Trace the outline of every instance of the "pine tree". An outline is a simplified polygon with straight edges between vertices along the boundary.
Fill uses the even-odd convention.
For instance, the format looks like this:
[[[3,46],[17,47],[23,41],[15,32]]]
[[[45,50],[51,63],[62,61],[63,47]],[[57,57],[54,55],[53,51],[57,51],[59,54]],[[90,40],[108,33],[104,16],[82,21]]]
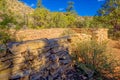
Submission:
[[[72,12],[74,9],[74,2],[70,1],[69,0],[68,5],[66,9],[67,12]]]
[[[120,32],[120,0],[106,0],[106,1],[103,5],[102,7],[98,12],[97,16],[95,17],[97,21],[99,21],[101,24],[105,23],[103,24],[107,26],[111,26],[115,29],[113,30],[119,30]]]
[[[38,0],[37,4],[37,8],[42,8],[42,0]]]

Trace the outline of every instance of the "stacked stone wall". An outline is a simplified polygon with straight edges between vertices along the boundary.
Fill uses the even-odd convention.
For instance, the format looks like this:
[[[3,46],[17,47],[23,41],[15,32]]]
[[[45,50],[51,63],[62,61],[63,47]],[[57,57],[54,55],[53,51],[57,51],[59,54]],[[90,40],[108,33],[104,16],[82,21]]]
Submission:
[[[16,33],[15,34],[16,38],[21,41],[31,40],[43,38],[49,38],[47,39],[55,38],[59,38],[63,33],[67,33],[69,36],[69,33],[72,34],[77,34],[78,36],[78,33],[81,37],[85,35],[89,35],[93,37],[91,38],[94,38],[98,41],[103,41],[108,39],[108,29],[94,29],[90,28],[86,29],[82,28],[84,29],[78,28],[70,28],[72,29],[66,28],[53,28],[49,29],[42,29],[38,30],[32,29],[20,30]],[[13,30],[12,30],[11,33],[15,31]],[[72,33],[70,33],[71,31]]]
[[[15,35],[20,36],[24,35],[26,36],[25,39],[24,38],[22,42],[13,42],[8,44],[8,47],[7,52],[4,52],[0,53],[0,80],[11,80],[9,79],[16,80],[39,80],[49,80],[47,79],[54,80],[69,80],[71,79],[71,75],[74,76],[76,76],[77,74],[74,75],[74,68],[73,70],[70,54],[71,51],[70,50],[71,44],[73,44],[78,41],[82,41],[89,40],[93,39],[93,38],[101,42],[102,41],[107,40],[107,30],[103,29],[89,29],[84,31],[80,29],[73,29],[76,33],[65,37],[57,38],[55,37],[58,37],[65,31],[67,30],[63,29],[58,29],[60,30],[54,29],[45,29],[41,30],[22,30]],[[44,34],[43,33],[48,35],[45,36],[41,36]],[[72,74],[71,71],[73,72]],[[44,33],[45,32],[47,33]],[[55,34],[56,33],[58,34]],[[36,37],[37,36],[39,37]],[[43,39],[40,39],[41,38]]]
[[[60,79],[64,79],[66,74],[67,74],[66,72],[72,69],[71,64],[71,60],[68,49],[69,45],[69,37],[61,37],[63,38],[49,39],[40,39],[27,41],[15,43],[9,43],[8,46],[8,52],[6,53],[1,53],[0,56],[0,80],[10,80],[8,79],[16,80],[20,79],[27,80],[47,80],[47,78],[51,79],[52,80],[59,78]],[[67,79],[69,78],[68,76]]]

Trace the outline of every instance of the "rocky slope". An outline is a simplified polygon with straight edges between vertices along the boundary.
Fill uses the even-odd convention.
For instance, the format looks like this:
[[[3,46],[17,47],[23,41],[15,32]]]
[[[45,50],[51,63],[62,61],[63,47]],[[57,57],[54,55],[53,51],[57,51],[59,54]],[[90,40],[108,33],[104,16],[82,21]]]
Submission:
[[[32,13],[34,9],[33,9],[21,2],[17,0],[6,0],[7,4],[7,7],[9,11],[14,12],[14,13],[19,15],[30,14]]]

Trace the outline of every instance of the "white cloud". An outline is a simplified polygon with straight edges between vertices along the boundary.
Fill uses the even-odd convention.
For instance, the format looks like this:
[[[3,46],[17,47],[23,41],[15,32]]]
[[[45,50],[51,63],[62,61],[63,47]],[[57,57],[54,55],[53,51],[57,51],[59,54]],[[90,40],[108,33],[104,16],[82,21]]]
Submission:
[[[34,4],[29,5],[32,7],[33,7],[36,5]]]
[[[65,9],[63,8],[59,8],[59,11],[63,11]]]
[[[33,7],[36,5],[32,3],[33,4],[23,3],[28,6]]]
[[[98,0],[98,2],[105,1],[103,0]]]

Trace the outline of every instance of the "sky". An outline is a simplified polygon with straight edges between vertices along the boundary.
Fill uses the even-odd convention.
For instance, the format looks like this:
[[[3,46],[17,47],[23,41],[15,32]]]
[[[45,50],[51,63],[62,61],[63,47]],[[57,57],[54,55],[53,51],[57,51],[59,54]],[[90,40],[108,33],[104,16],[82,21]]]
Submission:
[[[105,1],[105,0],[42,0],[42,2],[43,6],[52,12],[58,11],[59,12],[65,12],[66,11],[67,3],[69,1],[73,1],[74,3],[74,8],[78,15],[83,16],[94,16],[96,14],[98,10]],[[25,4],[33,8],[36,8],[37,0],[22,0]]]

